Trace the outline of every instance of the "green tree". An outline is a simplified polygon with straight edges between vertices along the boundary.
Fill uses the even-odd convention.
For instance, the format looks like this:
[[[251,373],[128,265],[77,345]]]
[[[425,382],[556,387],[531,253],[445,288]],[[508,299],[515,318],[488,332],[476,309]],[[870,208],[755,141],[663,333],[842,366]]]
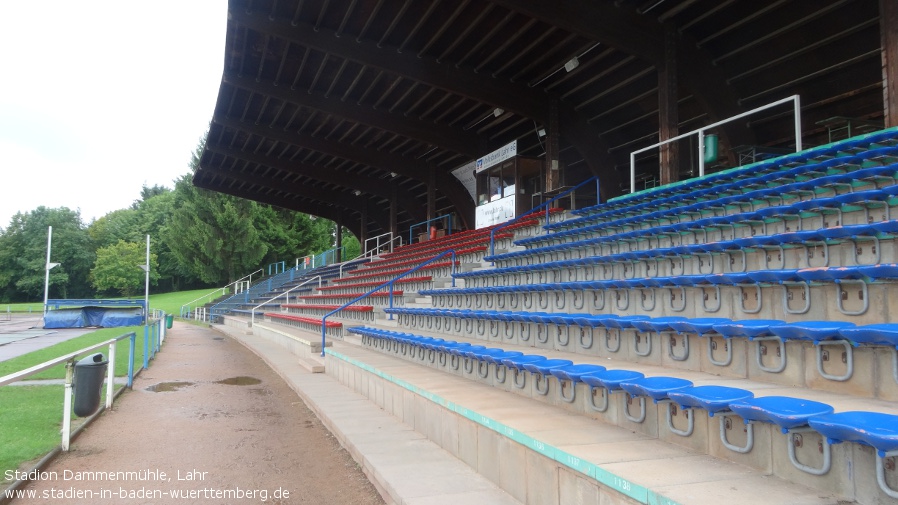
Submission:
[[[98,249],[96,253],[96,263],[90,275],[93,286],[100,292],[114,292],[126,297],[142,292],[146,281],[146,272],[139,267],[146,264],[146,254],[145,243],[126,242],[120,239],[116,244]],[[155,284],[159,279],[157,255],[151,252],[150,257],[150,283]]]
[[[265,205],[257,204],[254,222],[259,232],[261,239],[268,245],[268,252],[264,259],[264,264],[282,261],[291,262],[298,258],[323,252],[333,247],[333,239],[331,231],[332,223],[326,220],[313,218],[305,214],[272,207]]]
[[[342,231],[342,243],[343,247],[342,260],[346,261],[357,258],[361,253],[361,245],[358,239],[349,230],[344,227]]]
[[[72,298],[91,297],[93,293],[89,280],[89,273],[94,261],[94,247],[78,212],[64,207],[54,209],[41,206],[30,212],[18,213],[12,218],[9,226],[0,237],[0,296],[8,301],[21,301],[42,299],[44,289],[48,226],[53,226],[51,261],[61,264],[50,271],[49,296],[53,298]]]
[[[88,233],[94,244],[98,248],[108,247],[115,244],[121,240],[132,242],[140,241],[141,233],[138,227],[140,220],[140,213],[135,209],[128,209],[121,209],[110,212],[92,222],[88,228]]]
[[[174,203],[171,218],[163,233],[163,240],[167,241],[174,257],[189,272],[204,282],[215,284],[231,283],[244,273],[256,269],[268,250],[267,245],[261,241],[253,220],[257,203],[247,200],[198,188],[192,184],[191,177],[199,167],[199,160],[205,141],[204,139],[193,153],[191,161],[191,173],[176,181]]]

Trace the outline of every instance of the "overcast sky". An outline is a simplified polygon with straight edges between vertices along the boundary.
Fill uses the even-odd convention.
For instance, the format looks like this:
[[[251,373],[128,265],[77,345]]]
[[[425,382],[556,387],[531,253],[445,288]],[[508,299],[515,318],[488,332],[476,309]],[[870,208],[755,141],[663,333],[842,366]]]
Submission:
[[[15,212],[28,212],[40,206],[78,208],[85,223],[132,204],[144,184],[173,187],[172,181],[189,171],[188,163],[211,118],[221,78],[227,10],[226,0],[157,0],[145,3],[130,0],[38,1],[5,1],[0,19],[0,228],[6,228]]]

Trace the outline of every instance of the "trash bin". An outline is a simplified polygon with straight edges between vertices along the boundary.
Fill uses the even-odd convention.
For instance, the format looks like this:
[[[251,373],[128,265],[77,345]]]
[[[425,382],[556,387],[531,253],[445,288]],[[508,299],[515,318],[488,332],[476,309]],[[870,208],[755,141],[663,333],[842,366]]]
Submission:
[[[73,387],[73,410],[76,416],[83,417],[90,416],[98,410],[100,403],[102,387],[106,376],[108,361],[102,353],[97,353],[77,361],[74,366]]]
[[[169,314],[165,316],[165,321],[166,327],[167,329],[171,329],[173,324],[173,314]]]

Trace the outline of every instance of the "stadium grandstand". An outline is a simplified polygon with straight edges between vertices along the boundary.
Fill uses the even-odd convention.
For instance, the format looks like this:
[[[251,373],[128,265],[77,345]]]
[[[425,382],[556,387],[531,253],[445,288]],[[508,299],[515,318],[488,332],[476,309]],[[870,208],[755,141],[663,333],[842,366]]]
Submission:
[[[561,0],[229,0],[223,80],[195,182],[196,186],[332,220],[363,243],[362,257],[300,263],[211,308],[214,324],[276,345],[360,394],[503,490],[512,504],[895,504],[898,498],[898,318],[898,196],[898,3],[893,0]],[[359,448],[350,450],[389,502],[418,503],[391,494],[390,476],[373,471]]]

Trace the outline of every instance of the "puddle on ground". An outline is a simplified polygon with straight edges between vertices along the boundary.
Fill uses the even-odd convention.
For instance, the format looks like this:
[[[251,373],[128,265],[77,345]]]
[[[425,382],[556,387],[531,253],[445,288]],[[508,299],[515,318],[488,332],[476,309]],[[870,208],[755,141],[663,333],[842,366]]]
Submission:
[[[167,392],[176,391],[184,387],[192,386],[195,383],[189,382],[182,381],[178,382],[164,382],[153,385],[146,388],[147,391],[156,392]]]
[[[219,341],[223,341],[225,339],[222,337],[213,337],[213,340]]]
[[[234,385],[242,386],[259,384],[263,381],[253,377],[243,376],[239,376],[216,381],[217,384]]]

